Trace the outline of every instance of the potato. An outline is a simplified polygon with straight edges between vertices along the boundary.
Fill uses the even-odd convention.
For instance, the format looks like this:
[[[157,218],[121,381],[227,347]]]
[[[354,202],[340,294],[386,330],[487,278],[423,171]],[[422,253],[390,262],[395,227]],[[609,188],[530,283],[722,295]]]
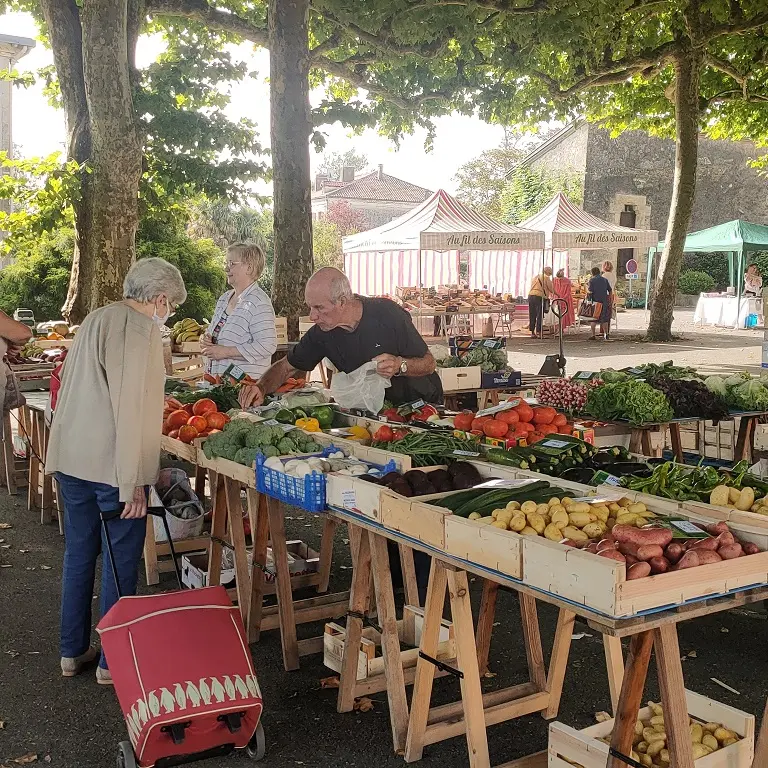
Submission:
[[[627,507],[634,502],[633,501],[633,500],[627,497],[621,497],[623,498],[619,499],[617,503],[618,503],[620,507]]]
[[[553,497],[549,499],[548,504],[549,507],[557,506],[561,504],[560,499],[556,497]]]
[[[720,744],[713,734],[709,733],[705,733],[702,739],[702,744],[706,746],[713,751],[715,751],[720,748]]]
[[[738,489],[734,488],[728,488],[728,504],[735,504],[740,500],[741,493]]]
[[[562,498],[560,502],[562,506],[566,507],[567,509],[567,506],[574,503],[573,499],[567,496]]]
[[[638,519],[638,515],[634,513],[627,512],[622,514],[617,517],[617,524],[622,525],[635,525]],[[640,519],[643,520],[642,516]]]
[[[639,514],[643,514],[647,509],[645,504],[641,502],[636,502],[636,503],[629,504],[627,508],[630,513]]]
[[[642,736],[644,727],[644,724],[639,720],[637,720],[635,724],[634,733],[637,736]]]
[[[648,747],[648,743],[643,740],[644,741],[641,741],[635,745],[635,749],[638,753],[642,754],[646,752]]]
[[[521,532],[527,526],[527,522],[526,518],[524,514],[518,512],[517,514],[514,514],[508,524],[508,529],[517,532]]]
[[[699,743],[694,743],[692,746],[693,759],[695,761],[709,754],[713,751],[708,747],[703,744]]]
[[[646,754],[652,758],[659,754],[661,750],[665,748],[665,740],[656,740],[648,743]]]
[[[620,505],[614,502],[613,502],[608,505],[608,507],[609,511],[615,515],[616,511],[617,513],[620,508]]]
[[[549,514],[552,515],[559,511],[566,512],[565,507],[561,504],[557,504],[549,507]]]
[[[610,515],[609,509],[603,505],[595,505],[591,507],[591,513],[595,515],[598,520],[604,523],[607,522]]]
[[[651,726],[655,728],[658,726],[662,726],[661,730],[663,730],[664,722],[664,718],[663,714],[661,715],[655,715],[651,718],[649,722]]]
[[[568,515],[569,519],[570,525],[577,528],[582,528],[591,522],[590,515],[588,512],[582,511],[569,511]]]
[[[520,502],[515,501],[511,501],[506,504],[506,509],[514,511],[520,510],[521,506]]]
[[[494,521],[496,520],[499,514],[502,510],[500,509],[496,509],[492,511],[491,516]]]
[[[526,513],[526,517],[528,525],[535,529],[540,534],[544,533],[544,531],[547,525],[543,516],[534,510],[533,512]]]
[[[553,507],[551,514],[551,523],[562,529],[563,528],[569,525],[569,517],[563,507]]]
[[[468,519],[471,520],[478,520],[482,518],[481,514],[477,512],[473,512],[468,515]]]
[[[654,715],[663,715],[663,710],[662,706],[658,703],[653,702],[649,700],[648,705],[649,709],[650,708]]]
[[[496,520],[491,523],[491,527],[495,527],[504,530],[508,530],[507,522],[505,521]]]
[[[535,512],[538,505],[532,501],[526,501],[521,505],[521,509],[526,515],[530,512]]]
[[[616,525],[616,519],[614,518],[609,518],[607,522],[606,521],[606,526],[609,531]]]
[[[546,526],[543,532],[544,537],[550,540],[559,542],[565,537],[559,528],[551,523]]]
[[[522,535],[537,536],[539,535],[537,531],[530,526],[526,525],[519,533]]]
[[[550,514],[550,507],[546,504],[538,504],[535,511],[539,514],[543,516]]]
[[[588,535],[578,528],[572,526],[568,526],[563,528],[561,532],[562,537],[570,539],[577,542],[582,541],[588,541],[589,539]]]
[[[755,495],[753,489],[749,487],[745,487],[739,492],[739,497],[735,502],[736,508],[743,511],[748,510],[754,502]]]
[[[740,739],[736,738],[731,737],[731,738],[724,739],[722,743],[722,747],[726,747],[738,742],[739,740]]]
[[[639,762],[647,768],[653,768],[653,763],[652,759],[649,755],[645,754],[640,754]]]
[[[590,505],[584,502],[572,502],[571,504],[565,505],[566,510],[569,514],[578,513],[590,513]]]
[[[714,733],[714,731],[721,727],[721,724],[712,722],[709,722],[703,725],[703,730],[706,732]]]
[[[661,750],[659,754],[660,761],[662,766],[667,765],[670,763],[669,751],[666,748]]]
[[[498,510],[495,519],[496,522],[502,522],[508,525],[514,515],[514,512],[510,510]]]
[[[584,526],[582,530],[589,538],[594,539],[599,539],[603,534],[605,530],[604,525],[599,522],[593,522]]]
[[[721,726],[713,732],[714,737],[717,741],[722,743],[725,739],[738,738],[738,735],[734,732]]]
[[[486,516],[488,517],[482,517],[476,520],[477,523],[485,525],[495,522],[493,518],[490,516]]]

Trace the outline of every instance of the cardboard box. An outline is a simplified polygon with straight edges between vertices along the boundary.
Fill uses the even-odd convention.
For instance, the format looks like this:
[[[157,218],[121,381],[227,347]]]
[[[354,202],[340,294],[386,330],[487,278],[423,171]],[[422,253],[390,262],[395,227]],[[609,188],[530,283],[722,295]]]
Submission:
[[[440,378],[444,392],[448,392],[462,390],[475,390],[481,388],[482,370],[480,366],[466,366],[468,367],[445,368],[438,368],[437,372]]]
[[[515,387],[521,386],[522,382],[522,375],[520,371],[516,371],[504,372],[505,371],[489,372],[481,371],[480,389],[492,388]]]
[[[469,351],[480,348],[485,348],[494,350],[505,349],[507,344],[507,337],[495,337],[479,339],[464,339],[460,337],[449,337],[448,343],[451,354],[460,356]]]

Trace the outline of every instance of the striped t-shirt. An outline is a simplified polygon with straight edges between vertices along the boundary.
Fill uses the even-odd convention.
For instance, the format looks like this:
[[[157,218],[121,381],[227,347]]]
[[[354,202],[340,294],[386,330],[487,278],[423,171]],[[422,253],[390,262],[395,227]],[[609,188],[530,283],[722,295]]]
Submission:
[[[225,346],[235,346],[246,360],[207,360],[207,371],[213,375],[221,375],[230,364],[234,363],[253,378],[258,378],[270,367],[272,356],[276,350],[277,342],[274,311],[270,299],[262,289],[255,282],[241,294],[234,310],[228,314],[227,307],[233,293],[232,289],[226,292],[219,298],[208,332],[217,344]]]

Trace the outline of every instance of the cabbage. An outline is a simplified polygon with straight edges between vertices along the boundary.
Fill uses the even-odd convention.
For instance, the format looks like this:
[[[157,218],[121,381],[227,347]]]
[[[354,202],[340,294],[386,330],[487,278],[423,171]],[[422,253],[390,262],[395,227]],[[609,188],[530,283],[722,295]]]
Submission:
[[[751,379],[751,375],[746,372],[741,372],[743,373],[733,375],[727,378],[725,381],[726,386],[730,388],[732,387],[736,387],[743,384]]]
[[[712,375],[705,379],[704,383],[707,388],[712,392],[725,398],[727,394],[727,388],[725,379],[716,375]]]
[[[753,379],[739,385],[731,390],[730,397],[731,401],[738,407],[746,411],[760,411],[768,409],[768,389],[757,379]]]

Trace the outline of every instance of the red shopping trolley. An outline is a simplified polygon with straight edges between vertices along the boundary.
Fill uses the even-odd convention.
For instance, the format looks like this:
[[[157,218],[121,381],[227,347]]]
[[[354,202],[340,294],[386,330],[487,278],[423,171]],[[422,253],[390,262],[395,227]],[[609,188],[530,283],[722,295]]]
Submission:
[[[233,606],[223,586],[184,591],[164,508],[151,508],[148,512],[162,518],[170,547],[180,591],[147,596],[121,597],[97,626],[130,739],[118,745],[117,768],[165,768],[243,750],[252,759],[260,759],[265,753],[264,733],[260,721],[263,704],[239,610]],[[110,562],[119,595],[120,587],[113,558],[108,522],[121,514],[119,510],[101,514]]]

